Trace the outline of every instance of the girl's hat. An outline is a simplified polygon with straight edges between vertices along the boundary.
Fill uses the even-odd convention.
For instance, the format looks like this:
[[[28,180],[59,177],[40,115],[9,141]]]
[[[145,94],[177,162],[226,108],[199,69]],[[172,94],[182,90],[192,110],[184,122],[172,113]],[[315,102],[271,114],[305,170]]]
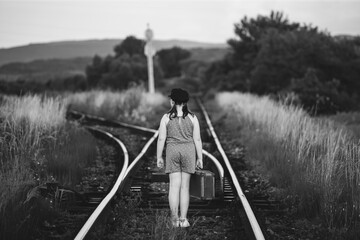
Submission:
[[[189,96],[188,92],[180,88],[175,88],[177,89],[172,89],[171,94],[169,96],[172,100],[176,102],[183,103],[187,102],[189,100]]]

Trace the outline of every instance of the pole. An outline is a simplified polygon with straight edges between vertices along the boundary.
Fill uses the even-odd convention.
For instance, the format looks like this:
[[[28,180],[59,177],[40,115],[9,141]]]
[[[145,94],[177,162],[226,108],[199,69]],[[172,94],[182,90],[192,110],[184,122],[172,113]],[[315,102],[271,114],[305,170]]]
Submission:
[[[148,76],[149,92],[151,93],[155,93],[154,81],[153,64],[153,57],[148,55],[147,57],[148,69]]]
[[[154,80],[153,61],[153,57],[155,54],[155,50],[152,43],[153,35],[153,31],[149,28],[149,24],[147,24],[147,30],[145,31],[146,43],[144,51],[147,58],[148,77],[149,93],[155,93]]]

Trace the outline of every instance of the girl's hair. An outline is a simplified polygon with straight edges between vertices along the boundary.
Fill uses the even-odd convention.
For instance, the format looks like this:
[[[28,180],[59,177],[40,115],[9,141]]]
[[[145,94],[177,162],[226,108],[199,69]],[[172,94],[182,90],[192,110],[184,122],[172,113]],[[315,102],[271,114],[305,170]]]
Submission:
[[[177,117],[177,114],[176,105],[180,105],[182,103],[175,102],[175,103],[168,113],[169,115],[170,120]],[[192,117],[193,116],[195,115],[191,112],[189,110],[187,106],[187,103],[184,103],[184,105],[182,109],[183,113],[183,119],[185,119],[185,118],[189,113]]]

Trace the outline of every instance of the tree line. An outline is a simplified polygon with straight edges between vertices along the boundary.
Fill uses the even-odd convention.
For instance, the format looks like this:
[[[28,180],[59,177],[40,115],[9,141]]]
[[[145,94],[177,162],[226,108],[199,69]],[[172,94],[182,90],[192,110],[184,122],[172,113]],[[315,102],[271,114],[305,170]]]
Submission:
[[[228,40],[229,50],[221,60],[213,61],[191,58],[191,52],[179,47],[159,50],[154,57],[154,70],[156,87],[162,87],[171,82],[194,91],[211,92],[236,90],[261,95],[270,95],[279,100],[290,99],[292,103],[299,104],[310,112],[317,114],[326,114],[341,111],[358,110],[360,99],[360,37],[334,37],[314,26],[292,22],[281,13],[272,11],[268,16],[259,15],[255,18],[244,17],[239,22],[234,24],[235,37]],[[31,84],[30,91],[38,89],[82,90],[92,88],[126,89],[134,85],[147,85],[147,62],[144,53],[145,42],[133,36],[129,36],[120,43],[114,47],[114,53],[105,57],[94,56],[85,69],[85,76],[67,76],[65,80],[57,84],[53,81],[47,81],[44,87],[39,87],[35,84]],[[24,65],[7,65],[8,71],[15,68],[25,71]],[[0,89],[9,89],[10,83],[0,83]],[[21,82],[17,82],[15,88],[19,85],[26,86],[26,80]],[[210,52],[196,52],[205,56]]]

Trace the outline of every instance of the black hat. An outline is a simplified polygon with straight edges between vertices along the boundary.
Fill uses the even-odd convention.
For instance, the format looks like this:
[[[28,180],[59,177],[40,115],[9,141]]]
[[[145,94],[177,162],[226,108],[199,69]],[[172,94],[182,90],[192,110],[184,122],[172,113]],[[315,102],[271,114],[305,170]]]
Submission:
[[[172,89],[171,94],[169,96],[171,99],[177,103],[184,103],[188,101],[189,100],[189,96],[188,92],[184,90],[179,88],[174,88],[176,89]]]

